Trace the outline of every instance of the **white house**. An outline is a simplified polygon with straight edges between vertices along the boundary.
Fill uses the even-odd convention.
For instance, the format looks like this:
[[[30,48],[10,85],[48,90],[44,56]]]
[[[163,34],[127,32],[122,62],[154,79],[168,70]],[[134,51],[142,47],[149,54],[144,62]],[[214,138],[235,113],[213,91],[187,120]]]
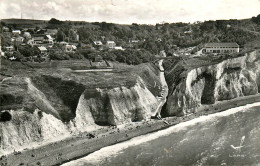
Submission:
[[[47,42],[50,44],[53,44],[53,40],[54,40],[50,35],[46,35],[45,40]]]
[[[18,37],[17,38],[16,36],[15,41],[21,43],[24,41],[24,38],[20,36]]]
[[[42,46],[38,47],[39,51],[40,49],[41,54],[43,54],[47,52],[47,51],[46,47]]]
[[[107,41],[106,46],[111,49],[115,49],[114,48],[116,45],[117,44],[113,41]]]
[[[66,44],[64,48],[65,52],[71,52],[77,49],[77,47],[76,46],[67,44],[67,46]]]
[[[35,36],[32,38],[36,44],[42,44],[43,43],[45,39],[44,40],[44,36]]]
[[[239,45],[236,43],[209,43],[205,44],[205,45],[204,49],[206,53],[235,53],[239,52]]]
[[[5,26],[2,27],[3,32],[8,32],[9,30],[9,28]]]
[[[24,35],[23,36],[28,39],[30,39],[31,38],[31,34],[28,32],[24,32]]]
[[[115,46],[114,49],[117,50],[126,50],[124,49],[120,46]]]
[[[21,33],[21,31],[19,30],[12,30],[13,35],[20,35]]]
[[[28,44],[32,46],[36,45],[36,41],[35,43],[34,39],[31,39],[27,41],[27,45]]]
[[[129,43],[138,43],[140,41],[138,40],[129,40]]]
[[[100,41],[93,41],[94,45],[99,46],[100,46],[104,44]]]

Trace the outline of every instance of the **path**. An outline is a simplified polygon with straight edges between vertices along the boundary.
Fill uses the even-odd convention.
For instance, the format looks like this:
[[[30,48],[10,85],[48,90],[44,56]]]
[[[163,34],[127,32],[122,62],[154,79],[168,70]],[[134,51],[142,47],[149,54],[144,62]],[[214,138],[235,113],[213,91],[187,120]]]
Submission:
[[[158,101],[160,101],[160,102],[156,110],[154,115],[153,116],[157,115],[155,114],[160,115],[161,111],[162,108],[166,101],[166,99],[168,95],[168,87],[167,83],[165,79],[164,70],[162,63],[163,63],[163,59],[162,59],[158,61],[158,65],[160,72],[160,79],[162,87],[161,95],[162,96],[158,97]]]

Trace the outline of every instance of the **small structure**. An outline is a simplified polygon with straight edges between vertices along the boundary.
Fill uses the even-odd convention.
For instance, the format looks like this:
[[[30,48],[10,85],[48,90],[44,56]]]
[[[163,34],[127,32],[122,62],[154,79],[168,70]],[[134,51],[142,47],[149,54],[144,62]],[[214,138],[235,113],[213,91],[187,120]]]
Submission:
[[[21,33],[21,31],[19,30],[12,30],[13,35],[20,35]]]
[[[129,40],[129,43],[138,43],[140,41],[138,40]]]
[[[51,46],[53,44],[53,40],[55,40],[50,36],[52,35],[45,35],[44,38],[45,42],[49,43]]]
[[[100,46],[104,44],[100,41],[93,41],[94,45]]]
[[[64,41],[63,41],[59,42],[60,47],[61,46],[65,46],[69,44],[68,43]]]
[[[204,49],[206,53],[235,53],[239,52],[239,45],[236,43],[209,43],[205,44],[205,45]]]
[[[15,42],[20,43],[22,43],[24,40],[24,38],[20,36],[19,36],[15,38]]]
[[[36,45],[36,41],[35,43],[34,39],[31,39],[27,41],[27,45],[28,44],[32,46]]]
[[[47,53],[47,51],[46,47],[42,46],[38,47],[39,51],[40,49],[41,54],[43,54]]]
[[[114,49],[114,48],[116,45],[117,44],[113,41],[107,41],[106,46],[110,49]]]
[[[13,56],[8,59],[12,61],[13,61],[17,59],[17,58]]]
[[[13,52],[15,50],[13,46],[7,46],[9,47],[5,47],[6,51],[9,52]]]
[[[189,31],[184,31],[185,34],[189,34],[192,33],[192,30],[187,30]]]
[[[42,44],[43,43],[45,39],[44,40],[44,36],[35,36],[32,38],[36,44]]]
[[[93,41],[94,45],[93,44],[94,48],[99,49],[101,50],[103,47],[103,43],[100,41]]]
[[[126,50],[124,49],[120,46],[115,46],[114,49],[117,50]]]
[[[28,32],[24,32],[23,36],[27,39],[30,39],[31,38],[31,34]]]
[[[77,48],[77,47],[73,45],[68,44],[64,46],[65,53],[66,52],[71,52],[76,50]]]
[[[9,28],[5,26],[2,27],[3,32],[9,32]]]

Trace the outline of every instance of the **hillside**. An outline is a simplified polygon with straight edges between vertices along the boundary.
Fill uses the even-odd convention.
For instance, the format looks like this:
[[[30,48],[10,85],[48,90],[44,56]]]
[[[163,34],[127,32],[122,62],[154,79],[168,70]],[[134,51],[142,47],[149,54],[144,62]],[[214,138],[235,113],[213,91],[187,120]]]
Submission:
[[[254,45],[249,44],[258,40],[259,40],[260,34],[260,25],[257,16],[250,19],[238,20],[222,20],[188,23],[168,23],[152,25],[144,25],[140,24],[124,25],[102,22],[92,22],[94,23],[75,21],[67,21],[63,22],[58,20],[53,22],[34,20],[19,20],[7,19],[1,20],[2,24],[13,27],[20,28],[24,25],[28,26],[30,23],[32,27],[36,27],[38,23],[43,25],[43,28],[55,28],[59,29],[57,40],[59,35],[63,38],[65,36],[68,40],[73,41],[73,38],[70,37],[71,30],[76,30],[79,36],[79,42],[89,44],[96,40],[106,41],[111,40],[115,41],[118,46],[122,46],[124,48],[142,48],[153,54],[157,54],[164,49],[169,56],[177,50],[177,46],[181,48],[198,46],[198,49],[202,47],[204,43],[211,42],[236,42],[242,47],[246,46],[249,47],[259,47],[259,43]],[[133,43],[132,40],[139,41]]]

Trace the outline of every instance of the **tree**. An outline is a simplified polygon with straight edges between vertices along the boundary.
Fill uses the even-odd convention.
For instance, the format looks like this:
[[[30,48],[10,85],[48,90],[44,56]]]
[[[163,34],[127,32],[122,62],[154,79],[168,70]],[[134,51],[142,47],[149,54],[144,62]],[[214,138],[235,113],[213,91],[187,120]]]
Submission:
[[[51,20],[47,22],[50,24],[59,24],[57,25],[63,24],[63,22],[54,18],[50,19]]]
[[[252,17],[252,19],[251,20],[255,23],[259,25],[260,25],[260,14],[256,17]]]
[[[56,40],[59,41],[63,41],[64,40],[64,36],[65,36],[64,32],[60,30],[59,29],[56,35]]]

